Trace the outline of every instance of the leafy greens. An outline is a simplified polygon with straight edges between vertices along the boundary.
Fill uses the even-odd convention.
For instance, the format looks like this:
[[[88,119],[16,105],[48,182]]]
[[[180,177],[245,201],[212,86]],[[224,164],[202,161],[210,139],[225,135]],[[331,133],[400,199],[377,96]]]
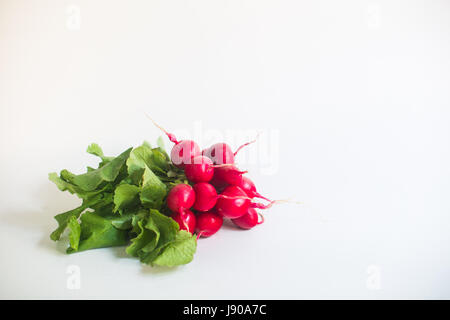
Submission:
[[[60,239],[65,230],[69,231],[69,247],[66,253],[71,253],[98,248],[127,245],[126,251],[129,255],[139,258],[141,262],[152,265],[175,266],[189,263],[193,258],[197,246],[196,238],[188,232],[179,229],[178,224],[166,214],[165,198],[170,187],[181,182],[185,178],[182,172],[172,165],[162,143],[162,139],[158,139],[158,148],[153,148],[146,141],[139,147],[128,149],[116,157],[106,157],[100,146],[94,143],[87,148],[87,152],[101,158],[98,168],[88,168],[86,173],[76,175],[64,169],[58,174],[50,173],[49,178],[62,191],[67,191],[79,197],[83,201],[79,207],[55,216],[58,226],[49,237],[55,241]]]

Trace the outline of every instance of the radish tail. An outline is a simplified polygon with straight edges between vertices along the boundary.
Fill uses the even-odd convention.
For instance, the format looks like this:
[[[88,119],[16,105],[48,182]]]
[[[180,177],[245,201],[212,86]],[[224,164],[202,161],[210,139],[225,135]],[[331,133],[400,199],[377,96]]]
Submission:
[[[260,213],[258,211],[258,216],[262,219],[256,223],[259,224],[257,225],[264,223],[264,216]]]
[[[259,203],[252,203],[251,206],[252,208],[263,209],[268,209],[274,205],[274,204],[279,203],[292,203],[301,204],[301,202],[299,202],[288,200],[272,200],[274,201],[270,201],[270,203],[266,205]]]
[[[234,152],[234,156],[236,156],[237,153],[243,148],[251,144],[256,142],[260,133],[258,133],[254,140],[253,140],[242,145]]]
[[[219,198],[221,198],[231,200],[242,199],[246,199],[251,201],[253,199],[248,197],[242,196],[228,196],[220,194],[216,196]]]
[[[243,148],[257,141],[255,140],[248,142],[242,145],[234,152],[234,156],[236,156],[237,153]]]
[[[166,134],[170,141],[176,144],[180,143],[179,142],[173,134],[168,132],[162,127],[158,124],[147,114],[145,115],[151,120],[154,125]]]
[[[255,192],[255,197],[258,198],[263,199],[267,201],[271,202],[271,200],[263,196],[257,192]]]

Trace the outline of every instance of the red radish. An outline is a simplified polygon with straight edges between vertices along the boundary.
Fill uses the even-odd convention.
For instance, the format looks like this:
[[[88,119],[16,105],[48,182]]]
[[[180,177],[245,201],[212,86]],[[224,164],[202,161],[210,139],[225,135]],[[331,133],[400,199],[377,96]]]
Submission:
[[[226,195],[222,194],[217,194],[217,192],[213,185],[207,183],[201,182],[203,183],[198,183],[193,186],[196,195],[196,199],[193,208],[198,211],[202,211],[203,212],[211,210],[216,204],[218,199],[222,198],[227,199],[235,200],[236,199],[240,199],[243,197],[236,197],[234,196],[230,197]],[[243,199],[251,199],[244,195]]]
[[[215,189],[211,184],[203,182],[204,183],[198,183],[193,186],[196,195],[196,199],[193,208],[198,211],[208,211],[213,208],[216,204],[218,197],[217,193]]]
[[[166,134],[170,141],[175,144],[171,151],[171,159],[174,165],[178,167],[183,168],[185,164],[191,163],[191,159],[196,156],[201,154],[200,148],[194,141],[190,140],[186,140],[178,141],[174,134],[168,132],[154,121],[152,118],[147,115],[147,116],[153,123],[157,127]]]
[[[214,163],[215,164],[233,164],[234,162],[234,154],[231,148],[228,144],[224,143],[216,143],[209,148],[202,151],[202,155],[209,157]]]
[[[235,219],[231,219],[232,222],[239,227],[243,229],[250,229],[257,225],[258,224],[265,222],[261,214],[262,221],[258,221],[260,216],[255,209],[251,208],[249,208],[247,212],[247,213],[240,217]]]
[[[216,233],[221,227],[223,223],[223,218],[219,215],[213,212],[209,211],[207,212],[203,212],[198,214],[196,218],[197,220],[196,231],[198,235],[197,238],[201,236],[204,237],[208,237]]]
[[[242,189],[236,186],[227,186],[224,190],[217,201],[215,208],[216,208],[218,214],[222,215],[224,217],[232,219],[237,218],[245,214],[251,205],[250,199]]]
[[[194,183],[203,182],[209,182],[212,178],[214,173],[214,169],[212,160],[205,156],[200,155],[192,158],[192,163],[188,164],[185,164],[185,168],[184,168],[187,179]]]
[[[174,212],[171,216],[172,219],[176,221],[179,225],[180,226],[180,230],[185,230],[193,234],[195,230],[196,224],[196,217],[192,211],[188,210],[184,210],[183,212]]]
[[[198,145],[194,141],[190,140],[182,140],[173,147],[171,151],[171,159],[173,164],[178,167],[182,168],[186,165],[192,163],[192,158],[196,157],[196,156],[200,155],[200,149]]]
[[[178,213],[182,213],[183,211],[192,207],[195,201],[195,193],[193,189],[190,185],[186,184],[178,184],[171,189],[168,194],[167,199],[167,205],[172,212]]]
[[[236,155],[241,149],[250,144],[256,142],[256,139],[241,145],[234,153],[231,148],[228,144],[224,143],[217,143],[208,148],[203,150],[202,154],[212,159],[215,164],[234,164],[234,159]]]
[[[243,174],[247,173],[247,171],[240,171],[236,166],[232,165],[230,166],[218,167],[214,169],[213,183],[215,186],[220,187],[226,185],[240,185],[242,184],[242,180]]]
[[[209,183],[213,185],[216,188],[217,192],[222,192],[225,188],[227,185],[227,183],[222,180],[218,179],[216,175],[213,175],[213,177]]]
[[[260,198],[268,201],[272,201],[271,200],[263,196],[257,192],[256,187],[252,180],[249,178],[245,176],[243,176],[240,184],[237,185],[251,198]]]

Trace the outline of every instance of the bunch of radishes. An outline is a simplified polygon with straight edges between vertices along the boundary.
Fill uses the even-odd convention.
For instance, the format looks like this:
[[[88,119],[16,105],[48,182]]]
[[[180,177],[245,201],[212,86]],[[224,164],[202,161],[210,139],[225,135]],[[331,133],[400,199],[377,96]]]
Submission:
[[[254,208],[267,209],[274,203],[257,192],[255,185],[248,177],[244,176],[247,171],[240,171],[236,166],[234,160],[236,154],[243,147],[251,143],[246,143],[233,152],[230,146],[225,143],[217,143],[202,151],[196,142],[189,140],[178,141],[173,134],[169,133],[155,123],[168,136],[169,140],[175,144],[172,149],[170,155],[172,163],[179,168],[183,169],[186,177],[194,186],[183,183],[175,185],[169,192],[167,198],[167,206],[172,212],[171,216],[179,225],[181,229],[193,233],[197,233],[197,237],[208,237],[216,233],[223,224],[223,218],[229,218],[237,226],[244,229],[250,229],[263,222],[263,218]],[[254,197],[266,200],[268,204],[257,203],[253,201]]]

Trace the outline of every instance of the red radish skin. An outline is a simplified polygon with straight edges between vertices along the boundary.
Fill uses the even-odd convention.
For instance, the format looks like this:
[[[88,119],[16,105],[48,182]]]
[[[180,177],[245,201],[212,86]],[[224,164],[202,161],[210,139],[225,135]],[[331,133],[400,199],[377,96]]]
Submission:
[[[205,156],[200,155],[193,158],[191,164],[186,164],[184,168],[185,174],[188,180],[195,183],[203,182],[207,182],[211,180],[214,174],[214,169],[212,160]]]
[[[201,154],[208,157],[212,160],[214,164],[235,164],[235,157],[238,152],[243,148],[248,145],[254,143],[257,139],[246,143],[242,145],[234,152],[233,152],[231,147],[226,143],[217,143],[208,148],[203,150]]]
[[[217,192],[221,192],[227,187],[227,183],[222,180],[218,179],[216,175],[215,174],[209,183],[213,185],[216,188]]]
[[[214,164],[234,164],[234,154],[231,148],[228,144],[224,143],[216,143],[209,148],[202,151],[202,154],[208,157],[212,160]]]
[[[196,156],[201,154],[200,148],[194,141],[190,140],[186,140],[178,141],[174,134],[168,132],[162,127],[158,124],[148,115],[147,116],[153,123],[157,127],[166,134],[170,141],[175,144],[171,151],[171,159],[173,164],[178,167],[183,168],[185,164],[191,163],[191,159]]]
[[[259,219],[259,215],[255,209],[251,208],[249,208],[247,212],[247,213],[240,217],[235,219],[231,219],[232,222],[237,226],[241,228],[246,230],[251,229],[257,225],[263,223],[264,220],[258,221]]]
[[[198,145],[194,141],[190,140],[183,140],[176,144],[175,144],[171,151],[171,160],[174,165],[178,167],[183,168],[188,164],[192,164],[192,158],[196,157],[196,156],[200,155],[200,149]]]
[[[195,194],[194,190],[190,185],[186,184],[178,184],[171,189],[168,194],[167,199],[167,205],[171,211],[176,213],[180,213],[187,209],[190,209],[193,205],[195,201]]]
[[[174,212],[171,216],[171,218],[177,222],[180,228],[180,230],[185,230],[192,234],[194,233],[196,226],[196,217],[194,213],[192,211],[188,210],[184,210],[183,212]]]
[[[216,204],[218,199],[222,198],[231,200],[240,199],[246,199],[250,200],[249,196],[229,196],[222,194],[218,194],[214,186],[208,183],[202,183],[198,183],[193,186],[196,195],[196,199],[193,208],[198,211],[205,212],[211,210]]]
[[[193,206],[194,209],[202,212],[211,210],[215,206],[218,199],[218,196],[214,186],[208,183],[198,183],[193,186],[196,195],[196,199]]]
[[[249,178],[245,176],[243,176],[241,182],[238,186],[251,198],[260,198],[268,201],[272,201],[271,200],[263,196],[257,192],[256,187],[252,180]]]
[[[214,169],[213,183],[215,186],[220,187],[226,185],[240,185],[242,184],[242,180],[243,174],[247,173],[247,171],[240,171],[236,166],[232,165],[230,166],[218,167]]]
[[[238,218],[246,213],[251,204],[250,200],[244,191],[240,188],[236,186],[227,186],[221,194],[218,199],[215,207],[218,214],[222,215],[223,217],[233,219]]]
[[[209,237],[214,234],[222,227],[223,223],[223,218],[219,215],[213,212],[209,211],[207,212],[203,212],[198,214],[196,218],[197,220],[196,228],[197,238],[202,237]]]

